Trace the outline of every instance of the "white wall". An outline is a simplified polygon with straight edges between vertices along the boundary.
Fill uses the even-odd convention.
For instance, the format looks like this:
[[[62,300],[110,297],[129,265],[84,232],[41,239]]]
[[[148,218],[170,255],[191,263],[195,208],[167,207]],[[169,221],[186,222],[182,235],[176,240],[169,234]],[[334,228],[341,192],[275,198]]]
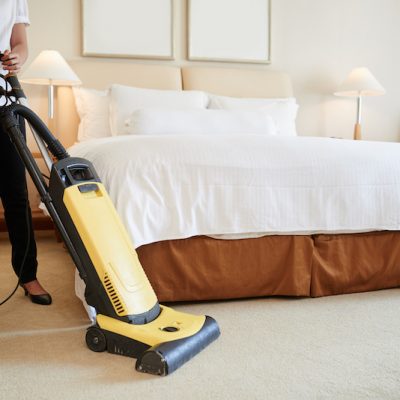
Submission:
[[[353,67],[367,66],[388,92],[385,96],[365,98],[363,110],[363,138],[371,140],[400,141],[400,54],[400,0],[272,0],[272,61],[271,65],[222,64],[226,66],[245,68],[260,68],[284,70],[292,77],[294,90],[300,106],[298,118],[298,130],[301,135],[315,135],[351,138],[356,115],[356,99],[339,98],[332,95]],[[29,0],[31,25],[29,29],[30,49],[30,61],[43,49],[57,49],[68,59],[79,58],[81,53],[81,23],[80,0]],[[187,62],[186,57],[186,0],[174,0],[176,60],[162,63],[183,65],[192,64],[204,65],[213,63]],[[157,61],[123,60],[119,62],[138,62],[161,63]],[[41,90],[40,95],[46,94]]]

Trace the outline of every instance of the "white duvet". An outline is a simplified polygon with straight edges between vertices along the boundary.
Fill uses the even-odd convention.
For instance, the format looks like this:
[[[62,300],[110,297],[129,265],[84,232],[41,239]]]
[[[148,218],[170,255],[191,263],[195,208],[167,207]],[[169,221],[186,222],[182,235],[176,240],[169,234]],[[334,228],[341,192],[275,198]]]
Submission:
[[[169,135],[165,136],[124,136],[95,140],[74,145],[69,151],[72,156],[82,157],[91,161],[105,186],[136,247],[161,240],[178,239],[199,235],[221,235],[226,238],[274,234],[347,233],[380,230],[400,230],[400,143],[356,141],[310,137],[285,137],[254,135]]]

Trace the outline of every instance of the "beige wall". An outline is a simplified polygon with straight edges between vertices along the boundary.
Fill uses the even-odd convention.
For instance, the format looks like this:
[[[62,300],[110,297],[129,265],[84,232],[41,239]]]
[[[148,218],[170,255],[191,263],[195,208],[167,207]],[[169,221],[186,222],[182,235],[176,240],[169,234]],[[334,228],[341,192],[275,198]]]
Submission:
[[[398,50],[400,46],[400,0],[272,0],[272,61],[271,65],[222,64],[226,66],[245,68],[264,68],[284,70],[291,75],[296,96],[300,105],[298,120],[298,130],[301,135],[337,136],[347,138],[351,137],[356,114],[356,99],[337,98],[331,95],[353,67],[367,66],[388,92],[385,96],[365,98],[363,112],[363,135],[365,139],[400,141],[400,56]],[[29,29],[30,49],[30,61],[43,49],[58,49],[67,60],[81,57],[81,27],[80,0],[28,0],[30,9],[31,25]],[[186,60],[186,0],[175,0],[175,50],[176,60],[162,62],[181,65],[190,64]],[[31,91],[31,103],[41,114],[45,112],[45,107],[38,97],[45,96],[44,90]],[[158,63],[154,61],[121,60],[120,62],[143,62]],[[201,66],[207,63],[191,62]]]

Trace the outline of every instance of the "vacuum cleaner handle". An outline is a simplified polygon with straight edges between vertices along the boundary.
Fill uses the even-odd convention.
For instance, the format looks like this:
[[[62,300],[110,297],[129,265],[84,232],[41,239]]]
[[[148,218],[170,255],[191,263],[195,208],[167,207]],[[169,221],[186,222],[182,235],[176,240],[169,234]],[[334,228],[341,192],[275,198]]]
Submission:
[[[52,162],[48,154],[45,143],[53,156],[59,160],[69,157],[69,156],[62,144],[53,135],[47,127],[42,121],[27,105],[26,96],[22,88],[16,75],[9,74],[5,77],[5,81],[11,86],[11,91],[7,92],[7,96],[13,96],[19,102],[8,106],[11,113],[9,117],[4,117],[5,124],[13,125],[15,122],[12,117],[11,114],[16,114],[21,116],[28,122],[32,129],[33,134],[44,159],[50,171]]]

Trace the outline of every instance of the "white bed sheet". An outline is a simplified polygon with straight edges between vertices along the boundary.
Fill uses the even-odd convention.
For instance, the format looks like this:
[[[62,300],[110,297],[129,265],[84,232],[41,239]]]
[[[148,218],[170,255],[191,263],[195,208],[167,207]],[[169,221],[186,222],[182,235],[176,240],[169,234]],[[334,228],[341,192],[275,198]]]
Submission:
[[[226,239],[277,234],[348,233],[382,230],[400,230],[400,143],[357,141],[311,137],[283,137],[256,135],[219,135],[215,136],[189,135],[158,136],[124,136],[101,139],[76,144],[69,149],[70,155],[85,158],[91,161],[103,182],[136,247],[157,241],[186,238],[198,235],[207,235]]]

